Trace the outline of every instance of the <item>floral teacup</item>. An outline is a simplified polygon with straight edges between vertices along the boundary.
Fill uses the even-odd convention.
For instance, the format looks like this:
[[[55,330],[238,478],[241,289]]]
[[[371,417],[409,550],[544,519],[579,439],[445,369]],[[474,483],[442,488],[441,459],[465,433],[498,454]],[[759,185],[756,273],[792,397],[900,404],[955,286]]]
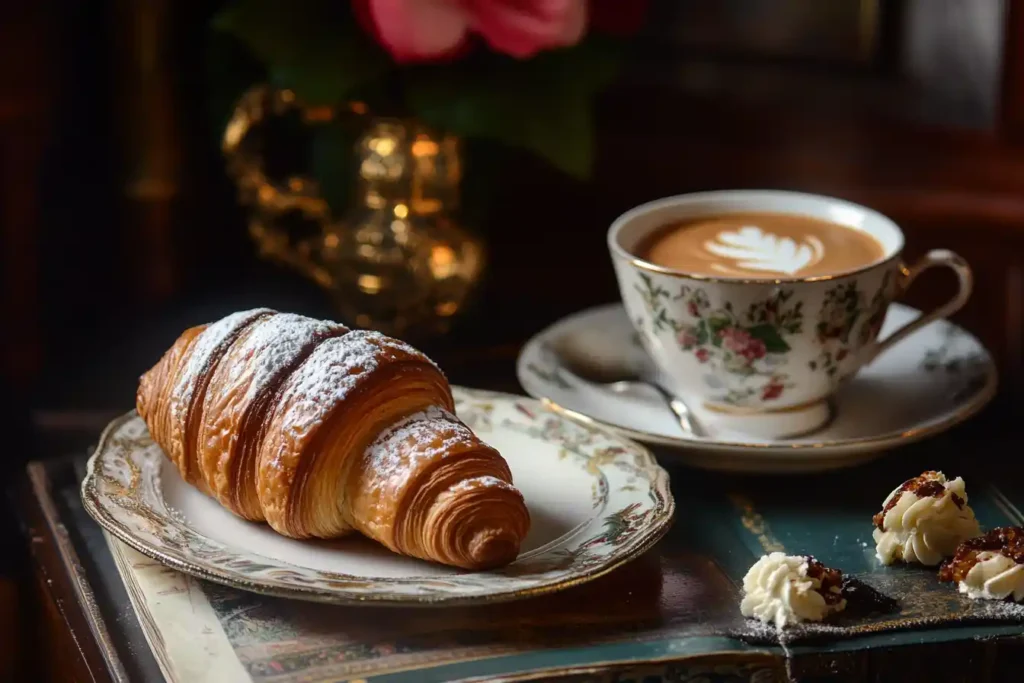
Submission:
[[[653,201],[626,212],[611,225],[607,238],[625,309],[643,344],[658,367],[664,383],[692,406],[700,405],[712,415],[727,416],[731,428],[766,438],[783,438],[816,430],[830,419],[828,398],[863,366],[919,328],[960,310],[972,291],[972,273],[964,259],[947,250],[933,250],[909,268],[902,261],[904,235],[892,220],[868,208],[834,198],[790,192],[737,190],[689,194]],[[636,255],[637,248],[652,232],[674,222],[733,213],[767,213],[803,215],[866,232],[883,246],[884,257],[853,270],[802,278],[737,278],[683,272],[646,262]],[[959,291],[951,301],[905,325],[882,340],[877,339],[889,305],[923,270],[940,265],[952,268],[959,278]]]

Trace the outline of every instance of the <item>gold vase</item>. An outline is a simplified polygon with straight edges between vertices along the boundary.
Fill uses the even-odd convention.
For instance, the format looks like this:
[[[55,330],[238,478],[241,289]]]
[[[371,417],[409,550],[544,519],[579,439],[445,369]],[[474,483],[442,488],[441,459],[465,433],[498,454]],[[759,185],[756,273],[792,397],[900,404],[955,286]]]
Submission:
[[[262,255],[307,275],[330,293],[339,317],[349,324],[407,338],[419,338],[443,333],[468,304],[482,276],[485,258],[483,240],[456,222],[461,178],[460,142],[455,136],[437,133],[413,120],[370,117],[358,103],[344,109],[302,108],[291,91],[259,86],[242,96],[224,133],[223,144],[229,171],[238,185],[240,199],[250,212],[249,230]],[[360,121],[362,132],[355,146],[356,193],[344,216],[334,217],[315,182],[301,175],[276,183],[266,176],[263,159],[249,132],[266,119],[292,110],[300,112],[303,122],[312,125],[351,115]],[[287,218],[297,213],[317,227],[304,237],[285,227]]]

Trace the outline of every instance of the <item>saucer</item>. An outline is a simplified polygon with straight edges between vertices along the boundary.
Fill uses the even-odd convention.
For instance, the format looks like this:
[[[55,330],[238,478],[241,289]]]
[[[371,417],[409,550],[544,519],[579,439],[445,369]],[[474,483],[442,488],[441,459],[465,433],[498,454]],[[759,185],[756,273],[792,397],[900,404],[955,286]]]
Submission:
[[[671,447],[670,454],[693,466],[717,470],[766,473],[820,471],[859,464],[879,456],[884,451],[937,434],[973,416],[994,397],[997,387],[997,371],[989,353],[973,335],[943,319],[925,326],[868,364],[830,400],[831,419],[823,428],[804,436],[773,440],[744,434],[720,416],[697,405],[689,406],[709,435],[702,438],[685,433],[656,391],[643,388],[620,394],[580,379],[562,366],[552,348],[568,345],[601,366],[618,367],[646,361],[645,352],[620,303],[588,309],[558,321],[529,340],[517,359],[517,376],[525,391],[553,409],[579,421],[609,427],[622,435],[650,444]],[[901,304],[890,305],[880,339],[920,315],[920,311]]]

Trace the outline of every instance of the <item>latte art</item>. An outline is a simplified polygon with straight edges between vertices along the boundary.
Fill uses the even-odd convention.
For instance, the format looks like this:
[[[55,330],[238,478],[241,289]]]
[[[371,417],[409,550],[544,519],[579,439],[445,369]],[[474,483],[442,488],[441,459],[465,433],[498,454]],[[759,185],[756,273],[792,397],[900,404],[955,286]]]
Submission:
[[[704,248],[712,254],[727,260],[722,263],[713,263],[712,267],[721,272],[734,273],[737,267],[744,270],[757,270],[795,275],[801,271],[820,262],[824,258],[825,246],[817,237],[809,236],[801,244],[789,237],[781,237],[762,231],[758,226],[745,226],[736,232],[723,232],[718,234],[715,239],[704,242]]]
[[[670,224],[654,232],[635,252],[650,263],[692,274],[725,277],[762,279],[798,278],[849,272],[879,261],[885,257],[885,248],[871,235],[860,230],[808,216],[781,214],[747,214],[700,218],[687,222]]]

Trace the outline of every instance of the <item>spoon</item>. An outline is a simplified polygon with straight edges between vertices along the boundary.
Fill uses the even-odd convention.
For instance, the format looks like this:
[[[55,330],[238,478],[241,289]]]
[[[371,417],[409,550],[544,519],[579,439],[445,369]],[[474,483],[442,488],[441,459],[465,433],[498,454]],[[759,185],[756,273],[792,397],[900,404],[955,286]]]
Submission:
[[[702,437],[708,434],[699,424],[692,412],[683,401],[644,373],[624,366],[612,367],[606,364],[591,361],[582,354],[572,351],[563,344],[557,350],[548,345],[548,351],[554,355],[559,365],[580,379],[596,385],[600,385],[611,392],[621,394],[639,386],[645,386],[653,389],[659,394],[676,417],[682,430],[689,434]]]

